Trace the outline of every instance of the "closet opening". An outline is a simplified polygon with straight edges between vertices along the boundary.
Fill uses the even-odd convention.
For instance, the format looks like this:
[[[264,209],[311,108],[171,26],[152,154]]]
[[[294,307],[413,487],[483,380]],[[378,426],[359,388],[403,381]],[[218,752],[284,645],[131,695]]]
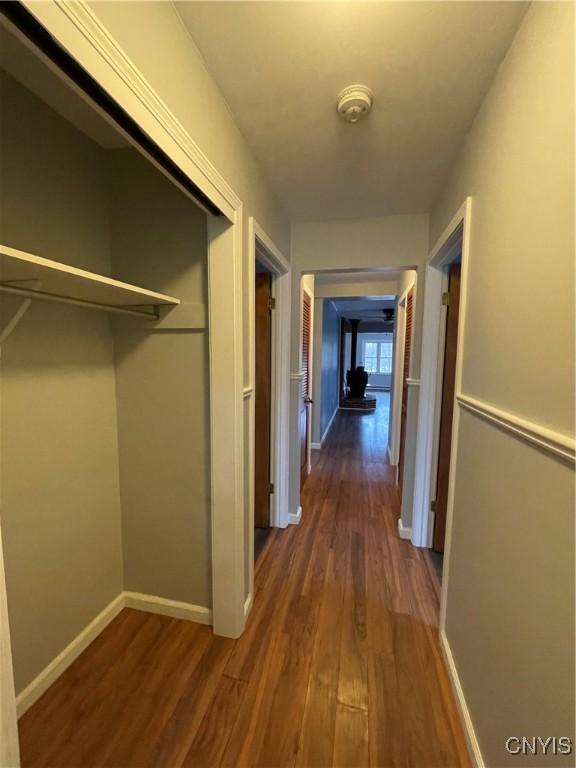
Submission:
[[[19,716],[29,711],[86,646],[127,607],[211,624],[214,595],[212,565],[210,361],[208,260],[211,217],[153,161],[41,59],[9,24],[0,23],[0,326],[1,356],[0,471],[2,478],[1,524],[10,636]],[[53,735],[27,729],[21,744],[23,757],[36,748],[60,765],[65,746]],[[92,695],[88,689],[81,697],[86,705]]]

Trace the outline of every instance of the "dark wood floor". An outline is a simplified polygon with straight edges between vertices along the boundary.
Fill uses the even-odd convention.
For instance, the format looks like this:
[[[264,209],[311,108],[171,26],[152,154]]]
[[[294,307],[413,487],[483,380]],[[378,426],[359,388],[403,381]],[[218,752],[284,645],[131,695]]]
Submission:
[[[243,637],[236,641],[215,637],[208,627],[125,609],[19,722],[23,767],[84,768],[91,766],[170,768],[177,766],[286,766],[354,768],[358,766],[424,768],[469,766],[465,743],[437,639],[439,588],[436,573],[425,554],[397,537],[398,500],[391,468],[385,464],[386,426],[385,398],[374,415],[340,412],[323,451],[315,452],[313,473],[305,484],[302,525],[271,532],[257,565],[254,607]]]

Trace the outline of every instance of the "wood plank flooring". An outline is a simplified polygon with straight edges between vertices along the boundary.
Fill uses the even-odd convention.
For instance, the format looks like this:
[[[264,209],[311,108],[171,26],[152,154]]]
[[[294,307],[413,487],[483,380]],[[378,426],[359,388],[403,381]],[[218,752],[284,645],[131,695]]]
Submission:
[[[470,765],[460,723],[438,643],[439,583],[426,554],[396,536],[399,505],[391,467],[386,465],[387,398],[381,395],[376,414],[339,412],[324,449],[314,453],[314,468],[304,488],[302,524],[271,532],[257,563],[254,606],[243,637],[235,641],[213,636],[209,627],[126,609],[113,622],[20,720],[22,765],[55,768],[159,768],[229,766],[371,768],[466,768]]]

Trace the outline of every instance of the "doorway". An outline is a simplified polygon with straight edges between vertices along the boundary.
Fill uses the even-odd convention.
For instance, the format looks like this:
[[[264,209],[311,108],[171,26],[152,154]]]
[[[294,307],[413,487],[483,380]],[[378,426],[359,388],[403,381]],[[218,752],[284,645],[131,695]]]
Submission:
[[[310,468],[309,454],[310,450],[310,407],[312,403],[310,388],[311,348],[312,308],[312,301],[309,294],[303,289],[302,298],[302,339],[301,362],[301,380],[299,406],[300,467],[300,486],[302,490],[309,474]]]
[[[407,414],[408,412],[408,380],[410,373],[410,360],[412,345],[413,313],[413,290],[411,289],[408,293],[405,300],[405,321],[404,342],[402,358],[402,388],[400,418],[400,437],[399,444],[398,477],[397,481],[400,497],[402,497],[405,451]]]
[[[432,550],[443,555],[445,538],[452,436],[452,429],[454,406],[456,363],[460,293],[461,263],[459,258],[448,267],[448,289],[443,295],[443,303],[446,308],[445,336],[439,433],[438,455],[435,498],[432,503],[432,510],[434,514],[433,543]]]
[[[472,205],[472,200],[469,196],[459,208],[431,251],[425,272],[421,374],[415,468],[412,541],[415,546],[429,547],[433,557],[442,557],[440,616],[441,633],[445,630],[447,592],[449,581],[452,513],[457,463],[462,371],[462,351],[466,317],[466,292]],[[445,380],[451,382],[452,406],[447,400],[449,393],[444,385]],[[442,505],[440,512],[433,512],[433,501]],[[433,555],[441,545],[443,552]],[[456,307],[451,293],[457,295]],[[440,519],[436,526],[437,515]]]
[[[272,275],[261,263],[256,261],[255,290],[255,382],[254,391],[255,407],[254,478],[254,525],[255,529],[254,548],[254,556],[256,560],[265,543],[270,526],[270,496],[273,489],[271,478],[271,419],[272,397],[272,313],[274,305],[272,294]]]
[[[290,266],[283,254],[254,218],[249,217],[248,232],[250,246],[249,325],[248,353],[250,377],[243,390],[244,420],[249,426],[249,452],[246,477],[248,514],[246,518],[246,536],[248,543],[246,616],[251,609],[254,591],[254,563],[273,527],[285,528],[289,523],[288,497],[289,347],[284,342],[290,328]]]

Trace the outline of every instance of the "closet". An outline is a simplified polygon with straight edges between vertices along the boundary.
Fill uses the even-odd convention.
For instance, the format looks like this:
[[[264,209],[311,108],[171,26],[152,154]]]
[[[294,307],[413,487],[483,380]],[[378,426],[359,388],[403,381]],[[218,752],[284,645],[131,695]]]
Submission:
[[[210,606],[209,413],[207,303],[207,214],[175,183],[7,27],[0,27],[0,479],[0,507],[14,673],[20,713],[33,702],[35,681],[57,656],[124,591],[205,607]]]

